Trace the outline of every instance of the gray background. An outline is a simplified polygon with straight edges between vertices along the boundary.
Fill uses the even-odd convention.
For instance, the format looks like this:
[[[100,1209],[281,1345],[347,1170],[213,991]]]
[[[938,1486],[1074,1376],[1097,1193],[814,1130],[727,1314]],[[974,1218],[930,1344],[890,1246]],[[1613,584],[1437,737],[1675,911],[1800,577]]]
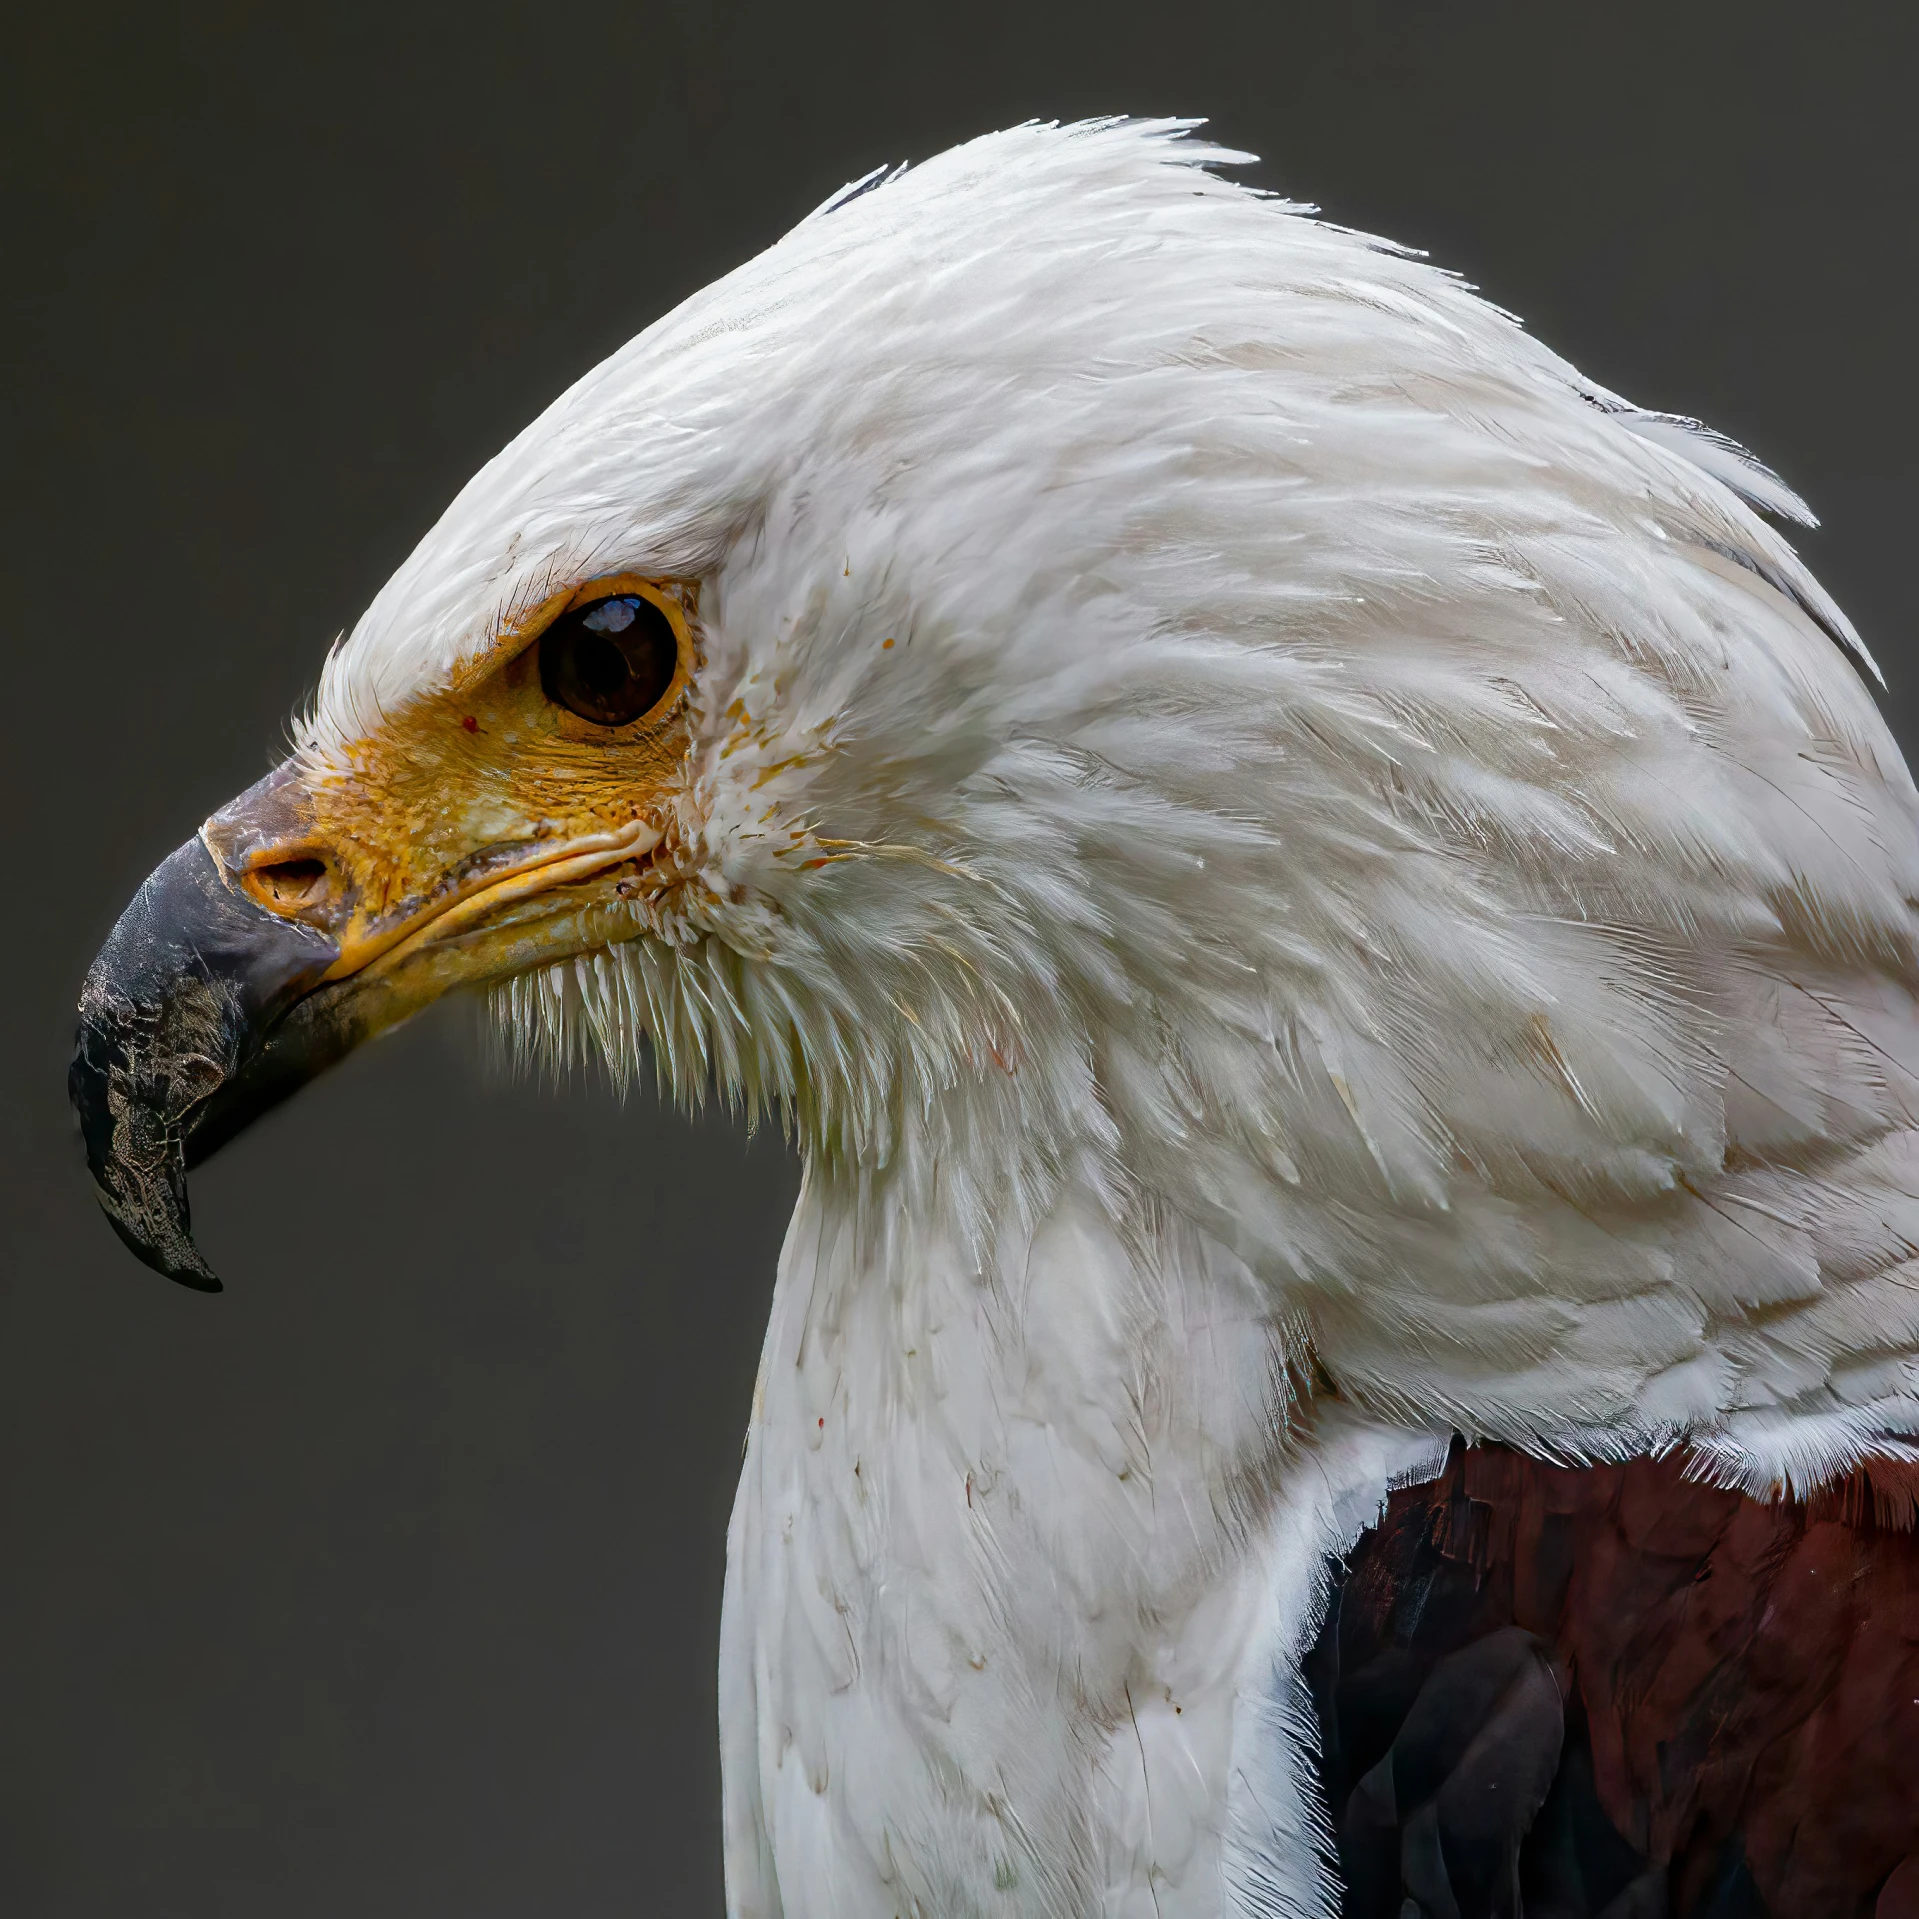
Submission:
[[[778,1145],[585,1086],[541,1090],[485,1073],[457,1013],[443,1011],[352,1062],[201,1173],[195,1215],[228,1293],[204,1300],[140,1270],[93,1214],[62,1096],[73,1000],[84,965],[136,881],[214,805],[264,770],[324,651],[473,467],[595,358],[866,168],[1026,116],[1195,111],[1268,159],[1258,178],[1458,266],[1601,380],[1646,404],[1701,414],[1774,460],[1828,518],[1808,551],[1912,699],[1916,41],[1912,8],[1665,4],[874,6],[91,7],[65,3],[5,28],[5,553],[0,1218],[0,1911],[21,1915],[528,1915],[718,1911],[717,1773],[711,1697],[723,1530],[771,1269],[797,1170]]]

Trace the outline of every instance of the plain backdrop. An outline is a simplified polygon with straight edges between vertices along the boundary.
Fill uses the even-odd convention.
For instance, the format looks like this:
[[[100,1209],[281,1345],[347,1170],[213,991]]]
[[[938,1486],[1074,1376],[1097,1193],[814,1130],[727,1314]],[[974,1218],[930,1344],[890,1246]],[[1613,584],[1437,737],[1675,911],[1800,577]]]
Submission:
[[[1888,668],[1896,719],[1914,698],[1915,12],[1895,6],[1533,3],[833,5],[85,6],[62,0],[5,28],[4,448],[0,998],[0,1912],[24,1919],[310,1919],[717,1913],[720,1897],[713,1675],[724,1526],[774,1258],[799,1172],[778,1140],[586,1085],[546,1090],[487,1073],[449,1008],[350,1062],[199,1175],[195,1219],[227,1294],[198,1298],[138,1268],[94,1213],[63,1100],[73,1001],[87,960],[142,874],[269,762],[325,651],[466,476],[564,384],[682,296],[769,241],[847,178],[1012,120],[1116,111],[1197,113],[1266,160],[1256,179],[1456,266],[1600,381],[1647,405],[1701,415],[1775,462],[1827,519],[1807,550]]]

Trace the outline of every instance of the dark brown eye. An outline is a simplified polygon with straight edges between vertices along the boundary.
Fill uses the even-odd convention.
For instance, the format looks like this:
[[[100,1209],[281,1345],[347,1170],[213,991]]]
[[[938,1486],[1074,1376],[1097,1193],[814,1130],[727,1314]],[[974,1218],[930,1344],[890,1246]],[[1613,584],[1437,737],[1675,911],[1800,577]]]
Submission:
[[[634,594],[618,594],[568,611],[543,632],[539,643],[541,683],[548,698],[591,723],[612,728],[638,719],[660,703],[672,684],[678,664],[677,638],[668,617],[648,599]]]

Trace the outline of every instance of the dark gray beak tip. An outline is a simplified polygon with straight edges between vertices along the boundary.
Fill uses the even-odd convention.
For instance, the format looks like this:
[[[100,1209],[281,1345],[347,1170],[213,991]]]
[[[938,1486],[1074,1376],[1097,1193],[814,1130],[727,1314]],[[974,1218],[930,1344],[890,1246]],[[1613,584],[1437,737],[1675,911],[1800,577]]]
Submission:
[[[219,1125],[236,1092],[249,1115],[264,1103],[242,1077],[274,1024],[294,1001],[316,986],[338,951],[332,941],[309,927],[275,918],[227,886],[206,846],[197,837],[171,855],[142,886],[89,971],[80,1002],[80,1025],[68,1083],[99,1202],[123,1242],[150,1268],[198,1292],[223,1290],[192,1240],[186,1178],[189,1136],[210,1120]]]
[[[171,1236],[165,1247],[147,1238],[121,1218],[114,1204],[104,1192],[97,1192],[97,1196],[118,1237],[146,1266],[178,1284],[201,1293],[213,1294],[224,1291],[223,1283],[205,1262],[188,1233]]]
[[[134,1077],[135,1063],[155,1050],[151,1045],[151,1018],[146,1048],[134,1034],[140,1023],[120,995],[89,992],[67,1081],[98,1203],[121,1240],[146,1266],[198,1291],[220,1291],[220,1285],[191,1238],[180,1115],[168,1115]]]

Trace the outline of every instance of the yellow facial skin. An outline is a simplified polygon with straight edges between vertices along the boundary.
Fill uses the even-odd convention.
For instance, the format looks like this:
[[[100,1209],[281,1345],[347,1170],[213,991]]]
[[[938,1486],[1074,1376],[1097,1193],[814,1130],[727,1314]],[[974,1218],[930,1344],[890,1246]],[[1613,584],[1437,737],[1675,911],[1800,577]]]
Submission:
[[[445,692],[420,700],[317,773],[291,762],[207,821],[201,836],[231,882],[271,913],[310,923],[335,939],[341,956],[325,977],[344,980],[377,961],[400,962],[424,946],[457,940],[503,916],[520,923],[528,916],[520,902],[622,869],[637,877],[658,850],[670,824],[664,804],[687,755],[687,695],[697,660],[695,596],[690,585],[617,575],[588,581],[552,596]],[[677,669],[665,694],[649,712],[623,726],[597,726],[549,700],[541,684],[538,637],[561,613],[615,594],[638,595],[664,612],[678,643]]]

